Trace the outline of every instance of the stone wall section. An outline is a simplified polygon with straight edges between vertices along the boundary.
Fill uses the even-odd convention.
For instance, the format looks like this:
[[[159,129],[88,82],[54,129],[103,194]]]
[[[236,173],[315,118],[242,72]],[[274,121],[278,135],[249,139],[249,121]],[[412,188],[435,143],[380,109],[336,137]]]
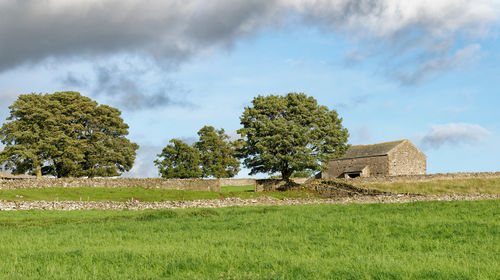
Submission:
[[[389,171],[388,168],[389,168],[387,156],[375,156],[371,157],[366,157],[345,159],[341,159],[331,160],[328,164],[328,170],[322,173],[322,179],[333,179],[337,178],[343,174],[346,169],[356,166],[369,166],[370,176],[382,176],[387,175]]]
[[[243,186],[254,185],[255,187],[256,179],[235,179],[221,178],[223,179],[219,179],[220,185],[221,186]]]
[[[342,180],[334,179],[332,180],[315,180],[310,182],[305,186],[310,190],[315,192],[321,196],[329,198],[348,197],[363,195],[389,195],[393,193],[370,189],[360,188],[353,185],[348,182]]]
[[[61,178],[61,179],[49,178],[37,179],[10,180],[0,179],[0,189],[18,189],[33,188],[64,187],[68,188],[81,187],[131,188],[140,187],[158,189],[207,191],[220,192],[220,186],[223,185],[227,186],[248,185],[255,183],[255,192],[269,191],[273,191],[281,188],[285,185],[285,181],[276,179],[188,179],[134,178],[96,178],[92,179],[82,178]],[[500,172],[480,172],[478,173],[454,173],[419,175],[391,176],[365,177],[360,177],[349,179],[337,179],[336,181],[345,183],[356,186],[362,186],[372,184],[379,184],[403,182],[423,182],[437,180],[468,179],[473,178],[500,178]],[[294,178],[294,183],[299,185],[304,184],[313,179],[301,178]]]
[[[363,178],[359,177],[350,179],[336,179],[342,181],[358,186],[372,184],[385,184],[390,183],[413,182],[425,182],[439,180],[469,179],[480,178],[500,178],[500,172],[461,172],[459,173],[441,173],[433,174],[411,175],[393,176],[371,177],[367,177]]]
[[[313,180],[315,178],[292,178],[289,180],[293,183],[291,183],[281,179],[257,179],[256,181],[255,188],[255,192],[263,192],[280,190],[284,190],[291,187],[301,185],[305,183],[309,180]]]
[[[220,191],[220,184],[218,179],[173,179],[151,178],[94,178],[90,179],[86,178],[44,178],[40,179],[8,180],[0,180],[0,189],[13,189],[36,188],[59,187],[71,188],[78,187],[92,187],[115,188],[132,188],[139,187],[157,189],[186,190],[201,191]]]
[[[426,158],[425,154],[421,152],[418,148],[408,141],[404,141],[389,152],[388,157],[389,172],[388,173],[389,176],[412,175],[419,175],[426,174]]]

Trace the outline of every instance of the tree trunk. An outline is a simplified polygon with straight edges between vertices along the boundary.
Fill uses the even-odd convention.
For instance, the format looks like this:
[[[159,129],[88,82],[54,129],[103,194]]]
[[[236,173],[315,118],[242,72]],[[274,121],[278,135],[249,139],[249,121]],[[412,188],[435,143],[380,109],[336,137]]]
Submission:
[[[37,179],[41,179],[42,175],[41,167],[39,163],[36,163],[36,175]]]
[[[292,171],[288,169],[285,169],[281,171],[282,179],[288,181],[289,181],[290,178],[293,173]]]

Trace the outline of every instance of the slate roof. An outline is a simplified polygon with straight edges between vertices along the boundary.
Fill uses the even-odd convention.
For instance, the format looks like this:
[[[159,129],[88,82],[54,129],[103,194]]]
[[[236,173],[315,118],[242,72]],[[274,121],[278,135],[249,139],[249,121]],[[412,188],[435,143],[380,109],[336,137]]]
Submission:
[[[343,159],[356,158],[363,157],[380,156],[387,155],[389,152],[400,144],[408,140],[400,140],[398,141],[388,142],[376,144],[368,145],[360,145],[352,146],[348,149],[346,153],[342,158]]]

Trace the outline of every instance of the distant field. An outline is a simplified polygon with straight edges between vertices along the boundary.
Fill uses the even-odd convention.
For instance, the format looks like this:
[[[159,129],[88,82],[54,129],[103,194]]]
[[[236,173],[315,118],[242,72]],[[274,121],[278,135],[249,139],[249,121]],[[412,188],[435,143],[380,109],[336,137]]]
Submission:
[[[479,193],[490,194],[500,194],[500,178],[472,178],[468,179],[437,180],[428,182],[409,182],[399,183],[377,184],[358,185],[361,187],[401,193],[410,193],[433,194],[447,194],[451,193],[462,194],[475,194]]]
[[[34,211],[0,212],[0,278],[5,279],[214,279],[498,279],[500,272],[500,201],[427,202],[398,204],[305,205],[282,207],[243,207],[237,208],[136,211]]]
[[[227,197],[252,198],[262,196],[271,196],[277,198],[320,198],[316,194],[302,190],[298,190],[282,192],[276,192],[258,193],[254,192],[253,184],[248,186],[227,186],[221,188],[221,192],[199,191],[175,190],[152,189],[140,188],[96,188],[92,187],[64,188],[59,187],[49,188],[18,189],[12,190],[0,190],[0,200],[18,200],[31,201],[36,200],[55,201],[59,200],[76,201],[124,201],[135,200],[152,202],[153,201],[178,201],[189,200],[212,199],[218,199]]]

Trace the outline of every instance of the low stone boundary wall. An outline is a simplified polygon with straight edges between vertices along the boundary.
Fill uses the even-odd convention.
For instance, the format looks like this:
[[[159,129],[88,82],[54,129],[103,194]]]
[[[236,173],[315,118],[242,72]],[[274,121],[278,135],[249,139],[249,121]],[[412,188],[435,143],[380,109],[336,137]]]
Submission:
[[[41,179],[9,180],[0,180],[0,189],[15,189],[36,188],[59,187],[71,188],[78,187],[86,187],[125,188],[132,188],[139,187],[157,189],[193,190],[196,191],[220,191],[219,179],[173,179],[151,178],[94,178],[90,179],[86,178],[43,178]]]
[[[321,196],[329,198],[350,197],[362,195],[363,196],[389,195],[391,195],[394,193],[370,189],[360,188],[342,181],[338,180],[321,179],[317,179],[312,181],[307,184],[307,188],[317,193]]]
[[[0,179],[0,189],[46,188],[47,187],[98,187],[115,188],[120,187],[127,188],[142,187],[146,188],[165,189],[207,191],[213,191],[220,192],[221,186],[238,186],[255,185],[255,192],[271,191],[282,189],[286,182],[279,179],[173,179],[151,178],[94,178],[90,179],[86,178],[44,178],[40,179],[28,179],[16,180]],[[500,172],[481,172],[471,173],[452,173],[421,175],[373,177],[346,179],[335,179],[335,181],[357,186],[364,185],[382,183],[411,182],[421,182],[437,180],[477,178],[500,178]],[[312,179],[304,178],[293,178],[292,181],[296,184],[301,185]]]
[[[262,192],[280,190],[286,189],[292,187],[296,187],[296,186],[304,184],[305,182],[309,180],[309,178],[293,178],[289,180],[291,181],[291,183],[281,179],[257,179],[255,185],[255,192]]]
[[[221,186],[243,186],[254,185],[255,187],[256,179],[219,179],[220,185]]]
[[[374,177],[360,177],[348,179],[340,178],[334,180],[336,180],[345,182],[356,185],[373,184],[395,183],[402,182],[424,182],[438,180],[466,179],[479,178],[500,178],[500,172],[461,172],[459,173],[442,173],[419,175],[390,176]]]

